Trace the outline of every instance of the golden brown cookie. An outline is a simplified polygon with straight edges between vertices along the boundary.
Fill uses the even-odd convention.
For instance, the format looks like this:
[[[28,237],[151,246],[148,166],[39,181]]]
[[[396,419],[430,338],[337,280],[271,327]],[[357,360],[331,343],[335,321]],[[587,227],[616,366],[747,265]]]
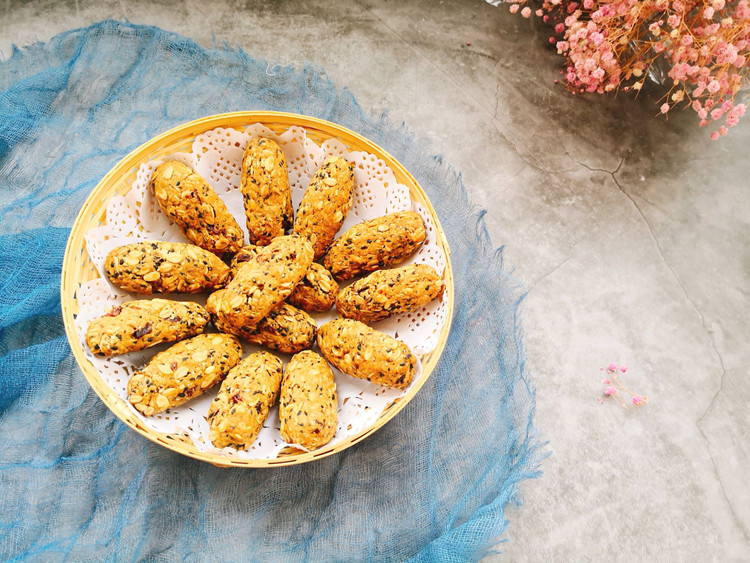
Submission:
[[[348,212],[351,207],[354,188],[352,164],[341,157],[328,157],[311,179],[299,205],[294,224],[294,232],[306,236],[313,244],[316,260],[325,254],[326,250],[341,227]]]
[[[393,388],[405,388],[412,382],[416,366],[416,359],[406,344],[384,333],[377,331],[361,322],[349,319],[336,319],[325,324],[318,329],[317,343],[322,353],[331,364],[342,372],[349,375]]]
[[[244,151],[242,163],[241,184],[250,243],[263,246],[268,245],[274,237],[284,235],[286,229],[291,228],[293,217],[293,210],[285,155],[277,143],[268,138],[257,138],[250,141]]]
[[[324,359],[314,352],[307,350],[294,355],[286,367],[282,381],[279,409],[281,436],[287,443],[299,445],[309,450],[313,450],[327,444],[335,435],[338,421],[337,408],[337,392],[333,372]]]
[[[206,180],[186,165],[178,161],[170,160],[159,165],[152,174],[151,185],[159,206],[172,221],[177,224],[188,239],[194,244],[219,256],[236,253],[243,244],[244,235],[239,225],[216,192],[211,188]]]
[[[425,305],[442,294],[446,285],[433,267],[423,264],[413,264],[404,267],[374,272],[342,290],[336,297],[336,309],[344,317],[370,323],[382,320],[392,315],[413,311]]]
[[[279,394],[282,376],[282,361],[270,353],[262,351],[250,355],[229,371],[217,395],[213,400],[208,411],[209,438],[213,445],[219,448],[230,447],[240,450],[247,450],[257,438],[268,416],[269,411],[276,401]]]
[[[296,235],[276,237],[267,247],[262,247],[254,259],[243,264],[238,270],[237,274],[227,287],[212,294],[207,301],[206,308],[215,320],[222,324],[237,328],[252,329],[278,305],[287,298],[306,273],[312,261],[312,246],[306,238]]]
[[[231,273],[230,274],[230,279],[234,279],[239,268],[245,263],[254,259],[262,247],[254,245],[245,245],[235,254],[231,261],[230,266]]]
[[[241,359],[242,349],[236,337],[225,334],[201,334],[173,345],[166,350],[157,354],[140,370],[134,373],[127,384],[128,400],[138,410],[146,416],[150,416],[181,404],[203,393],[221,380]]]
[[[347,280],[361,274],[389,267],[400,262],[416,251],[426,238],[425,224],[421,216],[415,211],[393,213],[354,225],[332,243],[323,261],[326,268],[339,280]]]
[[[287,299],[289,303],[307,312],[324,312],[330,310],[335,300],[339,287],[331,274],[320,264],[312,263],[306,274],[292,292]],[[262,247],[251,245],[245,245],[233,258],[230,267],[231,271],[230,278],[233,279],[241,266],[255,258]]]
[[[324,312],[330,310],[335,300],[339,287],[331,274],[322,266],[316,263],[312,263],[303,279],[288,298],[288,302],[296,307],[308,312]]]
[[[108,356],[122,354],[143,349],[165,342],[175,342],[203,332],[210,318],[205,309],[197,303],[183,302],[161,299],[130,301],[114,307],[103,316],[95,319],[87,326],[86,341],[93,354]]]
[[[285,353],[295,353],[312,347],[315,341],[317,325],[313,319],[306,313],[286,303],[281,303],[259,322],[254,329],[248,329],[244,327],[236,327],[223,323],[220,318],[215,318],[215,324],[218,330],[238,336],[246,341],[264,346]]]
[[[227,280],[230,272],[229,267],[213,254],[193,244],[149,241],[130,244],[112,250],[105,259],[105,273],[110,282],[119,288],[142,294],[163,293],[194,293],[222,288]]]

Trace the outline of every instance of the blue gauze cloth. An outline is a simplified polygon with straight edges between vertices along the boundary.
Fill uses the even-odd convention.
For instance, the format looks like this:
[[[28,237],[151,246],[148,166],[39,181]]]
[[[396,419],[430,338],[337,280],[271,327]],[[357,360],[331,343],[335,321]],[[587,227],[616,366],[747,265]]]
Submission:
[[[349,91],[337,89],[320,69],[275,67],[228,47],[205,50],[189,39],[154,28],[107,21],[16,51],[0,67],[0,513],[0,560],[301,561],[473,560],[489,553],[507,527],[506,509],[519,502],[518,483],[537,475],[544,448],[533,428],[534,391],[521,346],[519,306],[524,290],[504,269],[501,252],[493,249],[480,213],[470,207],[460,176],[402,127],[391,126],[386,117],[365,115]],[[411,171],[430,197],[450,242],[456,287],[454,324],[444,353],[430,379],[405,409],[374,435],[337,455],[299,466],[252,470],[223,469],[179,455],[152,443],[121,423],[91,390],[70,353],[60,317],[59,284],[64,245],[79,208],[102,176],[132,149],[169,128],[206,115],[237,110],[277,110],[307,114],[347,126],[383,146]]]

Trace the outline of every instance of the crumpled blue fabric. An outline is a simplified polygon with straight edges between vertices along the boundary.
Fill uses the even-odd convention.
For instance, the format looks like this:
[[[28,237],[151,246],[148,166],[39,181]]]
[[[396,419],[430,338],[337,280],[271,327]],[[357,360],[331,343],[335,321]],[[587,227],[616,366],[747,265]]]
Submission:
[[[523,290],[503,266],[502,252],[492,247],[480,213],[470,207],[460,176],[408,131],[362,111],[349,91],[337,89],[318,67],[273,67],[228,46],[206,50],[187,38],[150,27],[107,21],[14,52],[0,67],[0,485],[0,560],[296,561],[471,560],[487,555],[507,528],[507,508],[519,502],[518,483],[538,475],[544,448],[533,426],[534,390],[523,352],[519,316]],[[336,455],[298,466],[255,470],[221,469],[181,456],[146,440],[115,418],[87,384],[70,353],[60,316],[59,281],[65,242],[78,210],[99,179],[122,157],[149,138],[185,121],[211,114],[238,110],[281,110],[311,115],[340,123],[375,141],[396,157],[415,175],[430,197],[450,242],[456,285],[456,305],[452,332],[439,366],[414,400],[393,420],[367,440]]]

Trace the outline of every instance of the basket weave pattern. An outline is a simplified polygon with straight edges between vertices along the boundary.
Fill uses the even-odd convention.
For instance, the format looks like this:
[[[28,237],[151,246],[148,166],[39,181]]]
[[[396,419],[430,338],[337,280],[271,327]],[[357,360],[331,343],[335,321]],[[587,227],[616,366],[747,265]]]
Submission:
[[[179,453],[220,466],[265,467],[302,463],[338,452],[363,439],[382,426],[404,407],[419,390],[435,367],[447,340],[452,316],[454,287],[448,245],[436,215],[425,193],[408,171],[380,147],[351,131],[329,122],[301,115],[272,112],[238,112],[217,115],[187,123],[154,138],[135,150],[114,167],[98,184],[81,209],[70,235],[63,262],[61,292],[62,311],[68,338],[75,357],[90,385],[110,409],[129,426],[151,440]],[[359,433],[333,445],[323,447],[313,452],[282,453],[277,459],[254,459],[232,458],[213,453],[199,451],[191,441],[182,437],[159,433],[147,427],[135,416],[126,403],[107,386],[84,354],[74,326],[74,319],[78,312],[76,293],[82,284],[99,276],[85,248],[84,237],[89,230],[103,224],[106,219],[106,208],[111,197],[125,194],[130,188],[141,164],[173,153],[190,151],[193,140],[199,135],[216,127],[241,128],[250,123],[261,123],[275,132],[282,132],[294,125],[305,127],[308,136],[318,144],[335,137],[351,150],[368,152],[381,158],[393,172],[398,182],[408,187],[412,201],[420,203],[429,213],[438,233],[438,243],[447,258],[444,276],[448,306],[447,320],[439,336],[438,345],[429,353],[420,355],[424,375],[405,395],[388,406],[371,426]]]

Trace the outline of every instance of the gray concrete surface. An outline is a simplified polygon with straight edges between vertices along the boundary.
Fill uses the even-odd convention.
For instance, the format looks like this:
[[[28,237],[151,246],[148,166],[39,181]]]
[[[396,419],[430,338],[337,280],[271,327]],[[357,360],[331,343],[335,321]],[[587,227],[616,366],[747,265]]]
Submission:
[[[388,111],[395,122],[404,122],[461,172],[474,202],[488,210],[486,220],[495,245],[504,245],[506,260],[530,289],[523,308],[525,345],[537,388],[537,422],[554,454],[544,462],[544,476],[523,486],[524,506],[510,511],[510,526],[499,558],[522,561],[573,560],[724,561],[750,559],[750,450],[748,318],[748,219],[750,118],[719,142],[711,142],[690,112],[657,118],[658,90],[645,91],[637,101],[629,97],[573,96],[555,83],[562,60],[545,44],[550,30],[478,0],[398,2],[379,0],[277,2],[227,1],[7,1],[0,5],[0,50],[7,56],[11,45],[47,40],[56,33],[107,18],[125,18],[182,33],[209,47],[214,36],[278,64],[318,63],[340,87],[348,86],[364,108]],[[625,381],[650,398],[648,407],[629,411],[595,402],[601,390],[599,367],[614,361],[630,366]]]

